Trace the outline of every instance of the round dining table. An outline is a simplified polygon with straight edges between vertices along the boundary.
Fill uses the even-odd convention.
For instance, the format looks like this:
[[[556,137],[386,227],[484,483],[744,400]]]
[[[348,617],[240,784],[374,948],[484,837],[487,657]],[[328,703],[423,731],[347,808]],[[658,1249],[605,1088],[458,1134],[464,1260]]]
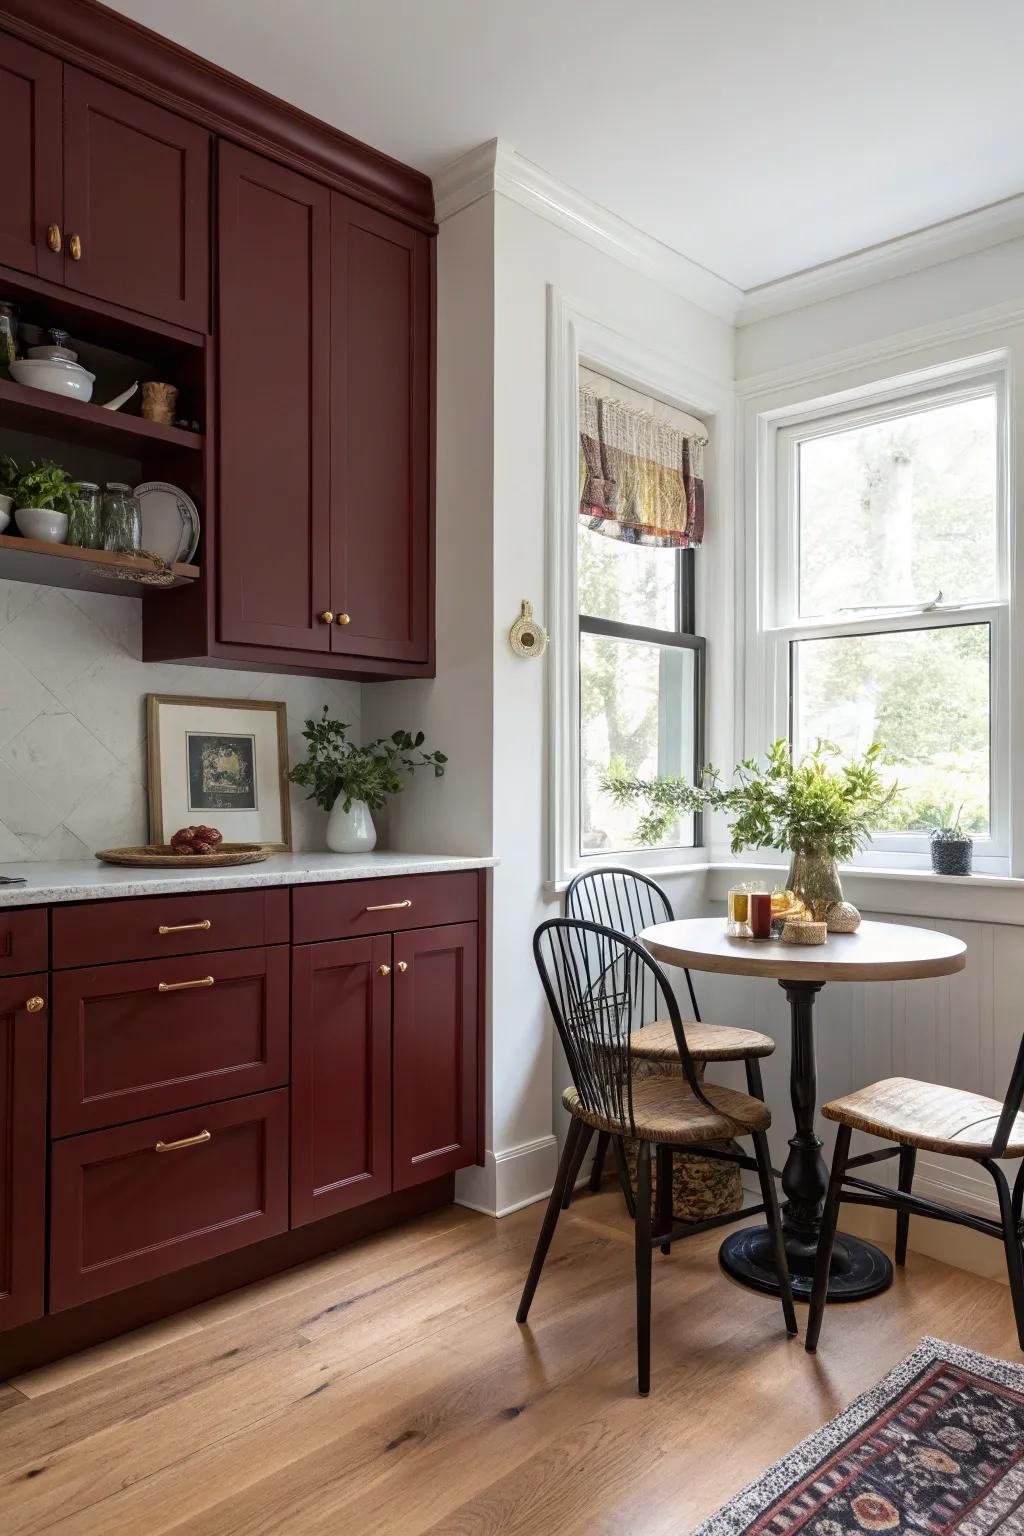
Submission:
[[[965,945],[957,938],[929,929],[865,920],[853,934],[829,934],[826,944],[810,946],[727,936],[723,917],[678,920],[649,927],[640,934],[641,943],[663,964],[705,972],[776,980],[784,989],[790,1006],[791,1032],[790,1090],[795,1130],[782,1174],[784,1234],[793,1290],[798,1299],[809,1300],[828,1176],[815,1126],[817,1098],[814,1003],[827,982],[905,981],[948,976],[965,968]],[[892,1281],[892,1263],[878,1247],[861,1239],[839,1233],[833,1249],[828,1292],[829,1301],[857,1300],[885,1289]],[[768,1227],[757,1225],[737,1230],[724,1240],[719,1262],[733,1278],[757,1290],[776,1294],[779,1288]]]

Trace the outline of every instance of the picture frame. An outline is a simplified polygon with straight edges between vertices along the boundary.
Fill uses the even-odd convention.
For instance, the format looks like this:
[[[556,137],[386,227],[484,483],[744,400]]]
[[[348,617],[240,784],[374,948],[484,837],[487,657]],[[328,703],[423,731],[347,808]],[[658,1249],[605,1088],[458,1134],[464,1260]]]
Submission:
[[[164,843],[182,826],[204,824],[217,827],[226,842],[253,842],[273,851],[291,851],[291,831],[286,704],[277,701],[150,694],[147,699],[150,841]]]

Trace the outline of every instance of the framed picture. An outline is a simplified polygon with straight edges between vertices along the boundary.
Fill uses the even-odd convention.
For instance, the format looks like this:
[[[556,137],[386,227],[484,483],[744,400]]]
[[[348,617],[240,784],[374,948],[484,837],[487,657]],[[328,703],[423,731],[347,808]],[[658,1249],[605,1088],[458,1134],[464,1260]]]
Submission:
[[[166,842],[181,827],[201,822],[219,829],[225,842],[257,842],[278,851],[291,848],[290,808],[288,779],[286,705],[277,701],[218,699],[152,694],[148,697],[148,739],[150,838],[155,843]]]

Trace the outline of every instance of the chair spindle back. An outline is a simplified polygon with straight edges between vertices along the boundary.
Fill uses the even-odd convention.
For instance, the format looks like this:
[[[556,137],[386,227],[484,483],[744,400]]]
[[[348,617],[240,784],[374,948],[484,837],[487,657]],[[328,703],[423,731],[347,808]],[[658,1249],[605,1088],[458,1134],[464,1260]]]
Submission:
[[[644,928],[675,919],[668,895],[655,880],[629,867],[610,865],[580,873],[569,884],[565,897],[565,916],[602,925],[636,938]],[[700,1022],[701,1017],[690,973],[683,969],[695,1021]],[[654,1015],[642,1017],[640,1023],[653,1022]]]

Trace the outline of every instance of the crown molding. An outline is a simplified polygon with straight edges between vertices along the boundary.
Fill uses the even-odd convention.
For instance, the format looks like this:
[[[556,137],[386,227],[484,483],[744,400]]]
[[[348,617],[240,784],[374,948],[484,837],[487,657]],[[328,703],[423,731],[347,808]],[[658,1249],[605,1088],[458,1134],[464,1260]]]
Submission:
[[[732,324],[736,319],[743,296],[742,290],[625,221],[518,154],[512,147],[497,138],[481,145],[443,169],[434,179],[435,217],[439,223],[488,194],[499,192],[672,292]]]
[[[736,316],[737,325],[746,325],[940,264],[1024,236],[1024,195],[1018,195],[803,271],[745,291]]]

